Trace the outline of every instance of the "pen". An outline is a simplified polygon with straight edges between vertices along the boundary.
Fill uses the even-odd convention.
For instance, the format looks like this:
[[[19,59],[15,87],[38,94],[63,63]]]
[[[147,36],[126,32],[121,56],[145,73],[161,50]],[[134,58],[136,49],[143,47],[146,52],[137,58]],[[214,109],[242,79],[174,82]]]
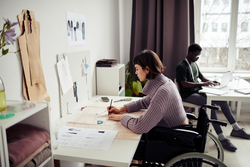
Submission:
[[[114,99],[111,99],[109,110],[111,109],[112,101]],[[108,114],[109,116],[109,113]]]

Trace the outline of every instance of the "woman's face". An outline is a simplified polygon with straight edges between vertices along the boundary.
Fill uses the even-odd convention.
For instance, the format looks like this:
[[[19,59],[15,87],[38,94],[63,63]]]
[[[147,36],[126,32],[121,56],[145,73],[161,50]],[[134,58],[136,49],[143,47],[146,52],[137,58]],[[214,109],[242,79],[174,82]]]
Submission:
[[[135,64],[136,73],[135,71],[135,73],[138,77],[140,81],[144,81],[149,79],[146,79],[146,76],[149,71],[148,67],[147,67],[143,70],[141,66],[137,64]]]

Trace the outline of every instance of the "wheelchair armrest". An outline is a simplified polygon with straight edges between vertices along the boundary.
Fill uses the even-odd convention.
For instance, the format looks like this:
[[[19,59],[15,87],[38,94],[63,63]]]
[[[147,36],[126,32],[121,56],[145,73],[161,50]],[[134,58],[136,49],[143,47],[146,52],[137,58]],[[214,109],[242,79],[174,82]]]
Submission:
[[[193,120],[198,120],[198,119],[194,114],[190,113],[186,113],[187,118]]]
[[[218,124],[222,126],[225,126],[226,128],[227,124],[226,122],[225,122],[213,119],[210,119],[210,122],[213,123]]]
[[[203,108],[207,108],[217,110],[218,110],[220,109],[216,106],[204,104],[202,107]]]
[[[166,134],[181,136],[188,137],[192,137],[199,138],[202,136],[198,134],[200,133],[190,130],[175,128],[167,128],[161,127],[157,127],[153,129],[157,132],[158,132]]]

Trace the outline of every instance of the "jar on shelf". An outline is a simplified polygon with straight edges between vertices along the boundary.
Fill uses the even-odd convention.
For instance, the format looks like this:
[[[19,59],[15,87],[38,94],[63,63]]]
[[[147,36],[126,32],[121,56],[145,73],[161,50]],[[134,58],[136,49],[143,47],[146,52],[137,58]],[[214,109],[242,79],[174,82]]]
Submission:
[[[5,89],[4,84],[2,79],[0,76],[0,111],[2,111],[6,109],[6,104]]]

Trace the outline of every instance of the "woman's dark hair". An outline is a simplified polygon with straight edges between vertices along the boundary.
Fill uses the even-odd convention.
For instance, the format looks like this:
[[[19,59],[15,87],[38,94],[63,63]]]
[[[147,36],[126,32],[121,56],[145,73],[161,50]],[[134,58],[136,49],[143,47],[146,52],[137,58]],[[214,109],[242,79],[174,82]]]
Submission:
[[[133,63],[134,65],[137,64],[141,66],[144,71],[147,66],[148,66],[150,70],[146,77],[148,79],[155,79],[156,76],[161,73],[165,70],[165,68],[162,63],[157,54],[155,52],[146,49],[142,51],[137,55],[133,58]]]
[[[188,47],[188,52],[192,52],[192,53],[196,51],[202,51],[202,48],[200,47],[201,46],[195,43],[194,43],[192,44]]]

